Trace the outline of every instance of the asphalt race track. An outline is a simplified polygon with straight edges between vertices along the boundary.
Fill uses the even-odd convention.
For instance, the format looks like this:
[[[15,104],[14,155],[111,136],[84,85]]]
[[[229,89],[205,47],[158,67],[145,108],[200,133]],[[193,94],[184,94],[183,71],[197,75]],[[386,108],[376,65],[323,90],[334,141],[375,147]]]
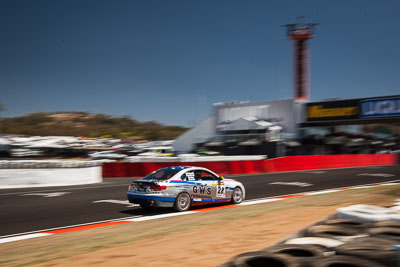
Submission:
[[[7,189],[0,189],[0,237],[30,232],[115,219],[173,212],[172,209],[156,209],[150,212],[145,212],[138,206],[129,204],[126,200],[126,193],[130,178],[109,178],[98,184],[89,185],[43,188]],[[246,200],[320,190],[393,181],[400,181],[400,165],[392,165],[390,166],[380,166],[295,172],[226,176],[226,178],[232,178],[242,182],[246,189]]]

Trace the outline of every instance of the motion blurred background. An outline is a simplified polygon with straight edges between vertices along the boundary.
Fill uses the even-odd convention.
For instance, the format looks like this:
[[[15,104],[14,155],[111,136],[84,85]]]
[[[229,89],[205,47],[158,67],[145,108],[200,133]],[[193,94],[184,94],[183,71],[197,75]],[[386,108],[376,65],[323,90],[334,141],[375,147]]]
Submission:
[[[358,153],[395,153],[399,151],[399,123],[400,107],[399,88],[400,54],[395,44],[399,43],[399,36],[395,33],[399,24],[397,1],[374,2],[350,1],[323,3],[319,1],[178,1],[43,1],[1,1],[0,22],[2,37],[0,56],[2,117],[0,127],[2,156],[7,158],[28,157],[98,158],[121,159],[133,156],[196,154],[209,155],[263,155],[268,158],[293,155]]]

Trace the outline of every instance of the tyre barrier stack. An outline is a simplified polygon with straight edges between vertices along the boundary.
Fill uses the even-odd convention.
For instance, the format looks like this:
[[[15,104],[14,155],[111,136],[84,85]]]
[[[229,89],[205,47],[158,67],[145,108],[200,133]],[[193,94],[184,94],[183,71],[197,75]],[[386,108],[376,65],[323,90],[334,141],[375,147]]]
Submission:
[[[400,266],[400,253],[394,245],[400,245],[400,220],[397,221],[399,214],[400,199],[392,206],[387,208],[367,205],[355,205],[338,209],[336,214],[329,218],[308,227],[284,240],[262,250],[243,253],[233,257],[231,261],[224,263],[219,267],[248,267],[252,266],[289,267],[380,267],[386,266],[395,267]]]

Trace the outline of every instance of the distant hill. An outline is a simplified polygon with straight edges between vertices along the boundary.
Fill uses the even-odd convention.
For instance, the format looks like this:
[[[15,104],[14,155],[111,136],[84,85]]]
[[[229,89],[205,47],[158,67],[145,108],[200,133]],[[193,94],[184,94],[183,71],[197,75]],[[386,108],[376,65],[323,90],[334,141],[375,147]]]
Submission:
[[[56,113],[34,113],[27,115],[18,117],[1,119],[1,134],[8,134],[38,135],[71,136],[100,137],[129,138],[143,138],[149,140],[172,140],[188,129],[178,126],[166,126],[156,122],[142,122],[134,120],[127,116],[115,117],[103,114],[94,114],[83,112],[58,112]]]

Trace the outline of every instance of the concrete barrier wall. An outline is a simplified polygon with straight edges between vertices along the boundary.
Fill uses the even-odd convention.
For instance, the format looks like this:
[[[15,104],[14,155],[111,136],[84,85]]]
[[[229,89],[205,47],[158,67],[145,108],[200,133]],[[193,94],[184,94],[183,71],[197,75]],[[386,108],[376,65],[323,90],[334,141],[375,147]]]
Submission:
[[[105,162],[114,162],[114,160],[97,160],[85,161],[73,160],[75,161],[68,160],[62,161],[64,160],[0,160],[0,169],[46,169],[63,168],[61,169],[70,168],[84,168],[101,166]]]
[[[117,162],[103,163],[102,174],[103,178],[118,177],[142,177],[160,168],[171,166],[195,166],[204,167],[220,174],[241,174],[262,173],[307,170],[337,168],[382,165],[388,165],[397,164],[398,160],[396,154],[353,154],[351,155],[324,155],[302,156],[292,156],[279,158],[260,160],[213,161],[195,162]]]
[[[72,185],[90,184],[102,182],[101,171],[101,167],[76,168],[71,168],[39,169],[0,169],[0,189],[13,188],[38,187],[63,186]]]

